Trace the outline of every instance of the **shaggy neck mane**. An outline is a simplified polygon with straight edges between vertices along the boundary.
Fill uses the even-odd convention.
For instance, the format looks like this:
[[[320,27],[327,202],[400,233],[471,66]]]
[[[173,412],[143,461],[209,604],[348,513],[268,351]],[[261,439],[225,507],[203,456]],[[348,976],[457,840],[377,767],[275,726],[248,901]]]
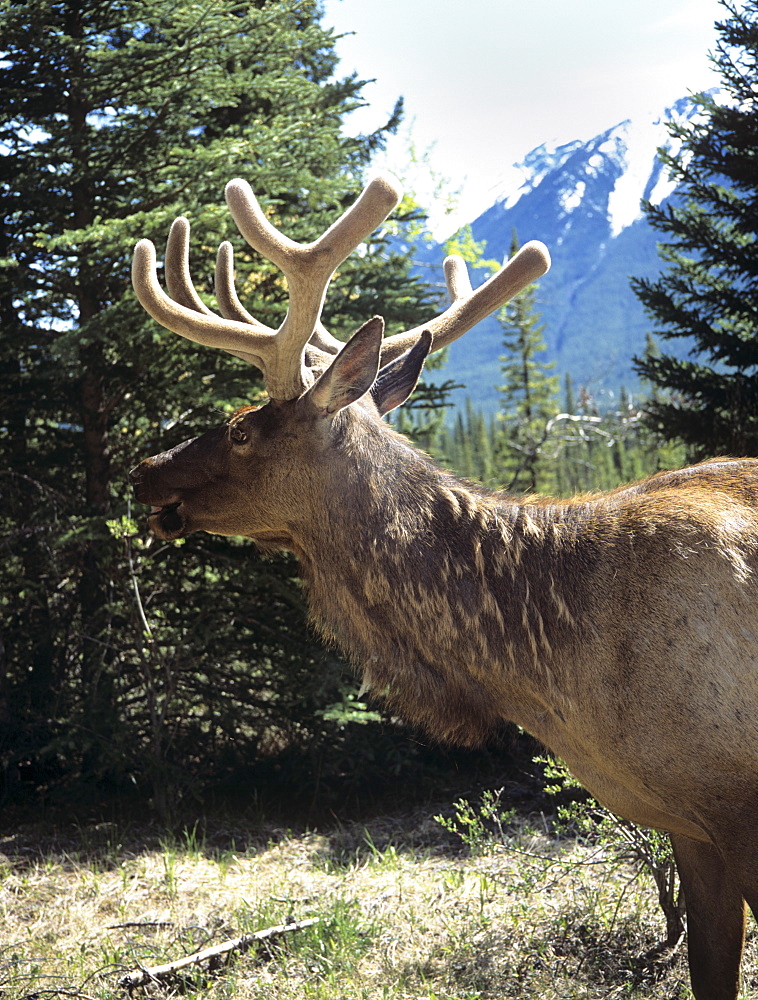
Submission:
[[[330,496],[328,513],[299,548],[313,619],[323,635],[338,645],[363,672],[364,684],[396,711],[446,740],[474,744],[482,741],[502,720],[502,706],[512,702],[516,677],[521,698],[530,673],[534,678],[534,697],[542,700],[549,691],[560,705],[562,655],[576,639],[576,622],[581,613],[581,601],[566,583],[566,559],[575,546],[577,521],[586,505],[548,505],[538,499],[521,503],[455,478],[409,445],[407,440],[383,427],[373,431],[382,441],[366,443],[364,422],[363,444],[351,449],[351,464]]]

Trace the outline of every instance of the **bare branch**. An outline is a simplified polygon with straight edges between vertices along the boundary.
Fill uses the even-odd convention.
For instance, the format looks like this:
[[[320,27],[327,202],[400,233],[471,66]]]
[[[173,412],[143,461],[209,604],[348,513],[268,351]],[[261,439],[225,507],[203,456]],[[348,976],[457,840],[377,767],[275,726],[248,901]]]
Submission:
[[[273,926],[251,934],[242,935],[164,965],[141,969],[129,973],[118,980],[118,985],[130,991],[135,988],[166,980],[179,971],[238,951],[243,952],[259,942],[283,935],[290,932],[302,930],[319,922],[319,918],[310,918],[302,921]]]

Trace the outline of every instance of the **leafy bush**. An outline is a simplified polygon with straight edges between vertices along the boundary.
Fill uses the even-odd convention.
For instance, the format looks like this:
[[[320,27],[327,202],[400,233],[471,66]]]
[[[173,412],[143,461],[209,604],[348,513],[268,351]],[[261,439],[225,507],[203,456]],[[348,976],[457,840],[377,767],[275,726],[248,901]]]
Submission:
[[[634,880],[644,877],[652,879],[666,924],[666,935],[661,944],[662,949],[675,947],[684,933],[684,900],[680,888],[672,849],[668,836],[660,832],[641,828],[617,816],[597,803],[573,777],[562,762],[549,757],[537,757],[534,761],[543,767],[547,781],[546,790],[556,801],[556,809],[550,830],[555,836],[582,840],[598,847],[602,864],[631,866]],[[453,806],[453,817],[437,816],[437,821],[447,830],[457,835],[473,854],[511,852],[529,859],[531,863],[518,869],[521,886],[536,892],[548,885],[556,870],[574,867],[578,862],[522,848],[523,829],[516,835],[516,811],[501,807],[502,789],[485,791],[478,806],[460,798]]]

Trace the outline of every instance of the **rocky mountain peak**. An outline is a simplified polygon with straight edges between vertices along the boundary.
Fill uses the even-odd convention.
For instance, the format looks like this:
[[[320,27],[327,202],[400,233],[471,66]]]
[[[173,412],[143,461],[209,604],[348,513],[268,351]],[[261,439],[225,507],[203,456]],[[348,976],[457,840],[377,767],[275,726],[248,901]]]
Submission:
[[[537,238],[548,244],[554,262],[550,272],[539,282],[539,299],[548,354],[560,375],[567,373],[602,404],[604,395],[610,403],[622,386],[634,393],[638,384],[632,369],[632,356],[643,352],[650,323],[629,285],[630,276],[644,277],[660,273],[661,263],[656,249],[659,236],[648,224],[641,207],[642,199],[659,204],[674,194],[674,186],[657,156],[660,146],[671,150],[674,142],[666,123],[691,120],[699,111],[688,97],[661,112],[638,120],[624,120],[586,141],[577,140],[557,146],[544,143],[530,152],[518,166],[523,181],[517,187],[500,193],[494,204],[471,223],[474,239],[486,241],[486,257],[504,257],[509,251],[513,231],[521,242]],[[502,334],[496,318],[490,318],[450,347],[450,370],[467,385],[455,402],[474,395],[485,409],[496,409]],[[445,253],[439,248],[439,263]]]

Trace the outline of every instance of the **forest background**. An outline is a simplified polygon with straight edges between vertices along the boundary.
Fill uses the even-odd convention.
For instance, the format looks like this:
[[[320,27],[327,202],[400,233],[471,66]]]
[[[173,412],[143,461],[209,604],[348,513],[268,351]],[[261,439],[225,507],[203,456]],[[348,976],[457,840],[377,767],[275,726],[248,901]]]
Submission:
[[[150,538],[130,496],[126,471],[138,461],[196,434],[262,394],[252,368],[181,340],[156,326],[138,306],[129,283],[130,250],[142,236],[161,244],[174,217],[189,216],[197,287],[214,309],[209,261],[231,228],[222,195],[229,178],[244,175],[281,231],[305,243],[326,229],[358,194],[374,156],[403,119],[401,100],[382,129],[352,138],[342,128],[365,83],[356,76],[339,77],[334,37],[322,27],[320,7],[308,0],[197,3],[5,1],[0,7],[4,54],[1,63],[0,199],[6,224],[0,236],[1,405],[0,522],[0,806],[9,807],[151,808],[163,821],[235,800],[355,803],[451,764],[451,752],[428,746],[360,699],[351,670],[311,635],[292,559],[262,559],[248,541],[200,534],[169,544]],[[680,181],[680,197],[649,216],[666,235],[661,280],[635,284],[658,337],[690,336],[692,361],[667,359],[652,336],[637,369],[648,379],[648,398],[621,397],[615,409],[600,412],[585,387],[558,383],[543,362],[538,290],[532,288],[502,311],[503,350],[500,412],[491,420],[470,407],[451,416],[445,405],[445,386],[422,387],[394,423],[453,470],[496,488],[566,494],[599,489],[721,451],[758,454],[755,153],[758,122],[755,100],[758,5],[726,3],[717,59],[734,102],[725,108],[700,95],[704,115],[682,139],[690,154],[667,164]],[[343,340],[371,314],[383,314],[389,333],[419,324],[442,307],[440,292],[414,274],[412,247],[424,238],[424,209],[410,194],[390,223],[338,271],[323,314],[327,327]],[[279,273],[237,243],[237,288],[250,313],[276,328],[287,296]],[[483,278],[493,264],[465,229],[449,242]]]

